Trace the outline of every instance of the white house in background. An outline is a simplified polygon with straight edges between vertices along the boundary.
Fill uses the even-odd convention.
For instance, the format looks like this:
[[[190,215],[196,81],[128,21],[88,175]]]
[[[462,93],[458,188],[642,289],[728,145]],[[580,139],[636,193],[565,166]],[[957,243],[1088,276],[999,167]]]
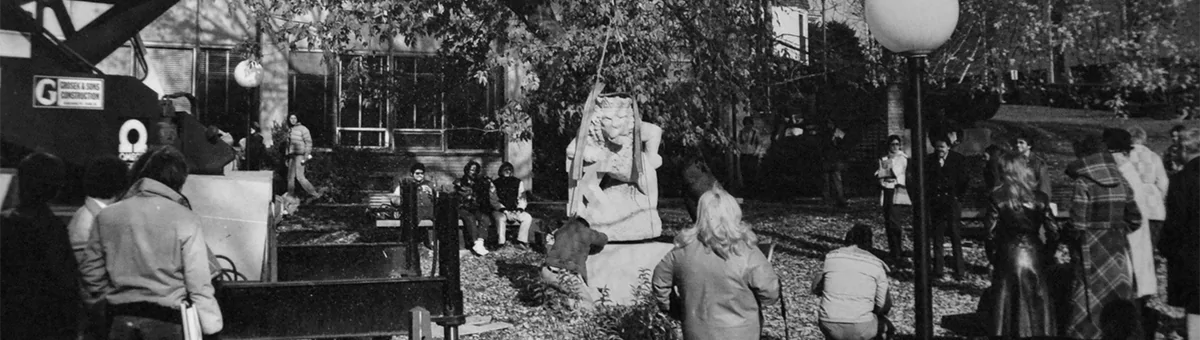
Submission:
[[[321,51],[301,48],[292,51],[265,42],[260,52],[263,69],[262,84],[257,88],[242,88],[233,80],[233,69],[247,57],[234,48],[248,41],[271,42],[271,37],[258,33],[243,0],[181,0],[139,33],[145,49],[139,53],[129,42],[96,66],[105,73],[143,77],[147,85],[161,94],[188,92],[198,98],[193,114],[204,124],[215,124],[238,139],[247,136],[251,122],[286,122],[287,115],[296,115],[310,129],[317,150],[338,147],[353,147],[414,156],[403,159],[425,163],[431,178],[441,182],[460,175],[463,167],[469,161],[480,161],[491,176],[504,160],[514,163],[517,177],[526,179],[526,188],[532,188],[532,149],[529,142],[508,141],[501,132],[484,132],[479,118],[504,105],[505,98],[518,90],[520,72],[496,72],[487,84],[471,81],[456,82],[458,74],[443,74],[432,66],[439,62],[435,38],[418,39],[411,47],[400,38],[364,47],[354,53],[365,56],[363,63],[411,76],[410,86],[385,95],[402,100],[384,104],[372,103],[344,85],[343,73],[350,56],[325,61]],[[113,5],[107,3],[64,0],[75,27],[83,27]],[[451,90],[434,93],[422,92],[423,97],[403,96],[410,91],[425,90],[447,81],[456,81]],[[63,36],[52,11],[46,8],[44,26],[59,37]],[[175,103],[178,110],[192,111],[183,99]],[[36,12],[36,1],[22,7],[31,13]],[[403,163],[400,169],[378,169],[407,173],[408,165]]]
[[[774,2],[771,8],[774,35],[777,41],[774,45],[774,50],[776,54],[803,62],[808,63],[808,27],[809,15],[807,2],[802,0],[781,0]]]

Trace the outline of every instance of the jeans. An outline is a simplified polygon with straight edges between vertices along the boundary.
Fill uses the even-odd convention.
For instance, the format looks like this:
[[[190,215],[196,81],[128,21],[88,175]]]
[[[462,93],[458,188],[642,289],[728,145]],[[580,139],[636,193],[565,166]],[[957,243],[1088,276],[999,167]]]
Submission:
[[[543,266],[540,272],[540,279],[546,284],[568,294],[572,294],[573,302],[577,307],[586,310],[594,309],[594,299],[587,285],[579,274],[562,269],[548,266]]]
[[[493,217],[495,221],[499,237],[498,244],[506,244],[507,223],[510,216],[514,221],[519,221],[520,225],[517,236],[517,241],[523,243],[528,243],[528,237],[533,219],[531,215],[524,211],[515,210],[513,211],[496,211],[492,213]]]
[[[845,205],[847,202],[845,198],[842,182],[842,175],[840,170],[826,170],[823,175],[822,193],[826,204]]]
[[[291,156],[289,161],[288,176],[288,193],[294,195],[295,182],[299,182],[303,189],[307,191],[313,197],[320,196],[311,183],[306,179],[303,162],[308,156],[296,154]]]
[[[757,184],[760,158],[756,155],[752,154],[744,154],[739,156],[740,173],[741,175],[742,183],[739,194],[744,197],[748,197],[753,192],[758,189]]]
[[[178,340],[183,338],[183,329],[181,324],[168,322],[150,318],[134,316],[119,315],[114,317],[110,327],[109,340]]]
[[[463,223],[463,226],[465,230],[465,235],[468,243],[476,240],[485,238],[487,234],[485,229],[491,225],[491,219],[488,214],[477,210],[468,210],[459,208],[458,212],[459,218]]]
[[[885,188],[882,195],[883,199],[882,211],[889,250],[889,255],[894,259],[898,259],[901,257],[902,249],[903,230],[899,223],[898,207],[894,203],[895,189],[889,189]]]

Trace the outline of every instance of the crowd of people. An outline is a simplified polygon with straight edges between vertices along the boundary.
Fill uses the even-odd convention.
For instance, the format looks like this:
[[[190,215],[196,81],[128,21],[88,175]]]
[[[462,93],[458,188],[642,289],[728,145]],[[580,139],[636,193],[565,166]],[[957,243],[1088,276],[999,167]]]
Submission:
[[[527,206],[526,190],[522,180],[514,176],[514,167],[511,163],[503,162],[498,169],[495,180],[483,175],[481,163],[471,161],[464,166],[462,175],[453,182],[453,191],[448,193],[457,197],[457,215],[462,224],[465,239],[471,243],[470,250],[480,256],[489,254],[485,241],[489,235],[489,228],[496,228],[498,244],[502,246],[507,245],[507,227],[510,223],[517,224],[519,228],[515,238],[514,247],[527,249],[534,219],[526,210]],[[418,162],[410,166],[409,177],[399,180],[391,194],[390,201],[392,208],[403,208],[402,187],[413,186],[417,189],[416,198],[416,212],[418,221],[433,221],[433,202],[441,193],[435,189],[436,185],[425,178],[426,166]],[[426,243],[432,242],[433,235],[429,235]]]
[[[1103,134],[1079,140],[1073,146],[1077,159],[1064,169],[1072,187],[1067,218],[1060,220],[1052,194],[1047,162],[1032,151],[1033,141],[1027,137],[1014,138],[1011,151],[995,145],[986,149],[983,173],[989,202],[983,219],[987,228],[986,255],[992,266],[992,282],[980,311],[989,313],[989,332],[994,336],[1015,338],[1064,337],[1077,339],[1154,338],[1158,313],[1147,306],[1149,298],[1158,294],[1155,253],[1167,258],[1167,304],[1186,309],[1189,335],[1200,333],[1199,284],[1197,280],[1200,219],[1196,217],[1199,195],[1197,165],[1200,161],[1200,128],[1175,127],[1172,131],[1173,142],[1163,158],[1145,146],[1147,132],[1136,126],[1125,129],[1104,129]],[[934,151],[925,161],[928,183],[915,183],[899,136],[888,137],[889,151],[881,160],[877,174],[882,190],[881,202],[889,246],[887,257],[891,263],[902,263],[902,230],[895,216],[901,206],[912,205],[907,189],[927,190],[933,258],[931,271],[935,278],[944,278],[943,236],[949,234],[956,280],[961,280],[965,272],[960,233],[961,203],[968,183],[962,155],[952,150],[952,141],[938,135],[931,138]],[[1056,253],[1062,245],[1067,247],[1070,261],[1060,264]],[[1066,290],[1054,290],[1055,282],[1069,282]]]
[[[190,171],[184,157],[175,147],[152,147],[129,167],[114,156],[100,157],[89,163],[83,176],[85,203],[66,226],[51,211],[48,204],[66,181],[64,162],[48,153],[34,153],[23,159],[18,167],[19,201],[17,208],[4,212],[0,245],[4,262],[0,292],[0,339],[178,339],[183,337],[181,306],[190,306],[197,311],[199,324],[204,334],[215,334],[223,328],[222,314],[214,296],[213,280],[223,271],[204,239],[199,216],[180,192]]]

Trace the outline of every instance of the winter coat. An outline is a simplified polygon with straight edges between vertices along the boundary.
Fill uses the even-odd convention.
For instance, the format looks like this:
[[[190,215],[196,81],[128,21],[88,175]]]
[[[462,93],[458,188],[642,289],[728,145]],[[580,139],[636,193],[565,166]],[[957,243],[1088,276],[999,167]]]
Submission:
[[[1200,156],[1187,162],[1182,170],[1172,177],[1166,201],[1167,213],[1160,240],[1160,251],[1167,260],[1167,303],[1172,306],[1185,307],[1188,314],[1200,314],[1200,209],[1196,209],[1200,204]]]
[[[0,338],[11,339],[74,338],[80,298],[76,260],[72,253],[66,226],[53,213],[48,206],[29,204],[4,212],[0,222],[0,258],[4,262],[0,269],[0,301]]]
[[[1143,227],[1131,232],[1127,236],[1130,246],[1130,254],[1131,264],[1136,284],[1137,296],[1153,296],[1157,291],[1157,280],[1154,262],[1154,250],[1151,238],[1150,229]],[[1126,155],[1118,153],[1113,156],[1117,162],[1119,171],[1134,193],[1134,199],[1139,211],[1146,212],[1152,192],[1151,185],[1143,183],[1133,163]],[[1147,214],[1142,214],[1139,224],[1143,226],[1149,226],[1149,220]]]
[[[106,208],[99,213],[80,267],[87,290],[95,296],[105,298],[109,305],[149,303],[175,310],[186,297],[192,301],[198,312],[203,334],[213,334],[223,329],[223,318],[214,294],[212,266],[199,215],[192,211],[181,194],[159,182],[148,178],[142,178],[133,184],[122,200]]]
[[[652,280],[652,289],[661,309],[682,315],[684,340],[722,339],[759,339],[762,328],[762,313],[760,306],[774,304],[780,299],[779,280],[770,264],[762,253],[756,249],[741,249],[740,255],[731,254],[724,260],[699,241],[692,241],[684,246],[675,248],[667,254],[655,268]],[[682,311],[671,311],[670,294],[676,288],[682,301]]]
[[[1161,157],[1143,145],[1137,144],[1133,148],[1129,155],[1129,159],[1137,172],[1140,182],[1144,184],[1147,191],[1146,200],[1143,205],[1139,207],[1148,220],[1161,221],[1166,218],[1165,198],[1169,185],[1169,179]]]
[[[297,124],[291,128],[289,135],[289,155],[307,155],[311,153],[312,144],[312,140],[310,132],[306,127],[300,124]]]
[[[1137,315],[1120,313],[1135,313],[1133,300],[1135,293],[1132,280],[1129,256],[1130,249],[1127,234],[1140,226],[1141,215],[1136,204],[1133,191],[1122,177],[1112,155],[1108,153],[1100,153],[1085,157],[1069,165],[1067,171],[1073,179],[1073,199],[1070,207],[1071,227],[1077,231],[1076,246],[1080,256],[1072,261],[1071,267],[1076,279],[1072,285],[1064,335],[1077,339],[1108,339],[1137,326],[1136,321],[1131,319],[1113,323],[1111,315]]]

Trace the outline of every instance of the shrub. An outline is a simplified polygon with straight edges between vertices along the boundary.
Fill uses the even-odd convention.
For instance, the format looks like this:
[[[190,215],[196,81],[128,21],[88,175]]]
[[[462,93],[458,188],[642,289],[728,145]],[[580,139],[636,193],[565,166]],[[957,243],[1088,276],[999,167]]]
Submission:
[[[535,298],[542,303],[544,307],[557,314],[566,316],[567,324],[572,325],[569,331],[572,339],[597,340],[611,340],[615,339],[632,340],[650,339],[657,340],[664,339],[668,340],[681,339],[678,322],[660,311],[652,294],[650,286],[651,271],[643,268],[639,274],[639,282],[634,288],[634,296],[637,302],[632,305],[614,305],[608,298],[608,290],[602,289],[594,311],[583,312],[573,308],[573,293],[559,291],[549,286],[543,285],[535,290]],[[572,275],[560,275],[559,282],[563,285],[577,279]]]
[[[319,201],[330,203],[354,204],[363,203],[367,195],[365,191],[373,189],[372,182],[376,180],[375,173],[399,168],[399,160],[395,157],[387,157],[383,154],[369,150],[344,147],[335,147],[331,152],[327,152],[315,157],[306,163],[306,176],[323,196]]]

